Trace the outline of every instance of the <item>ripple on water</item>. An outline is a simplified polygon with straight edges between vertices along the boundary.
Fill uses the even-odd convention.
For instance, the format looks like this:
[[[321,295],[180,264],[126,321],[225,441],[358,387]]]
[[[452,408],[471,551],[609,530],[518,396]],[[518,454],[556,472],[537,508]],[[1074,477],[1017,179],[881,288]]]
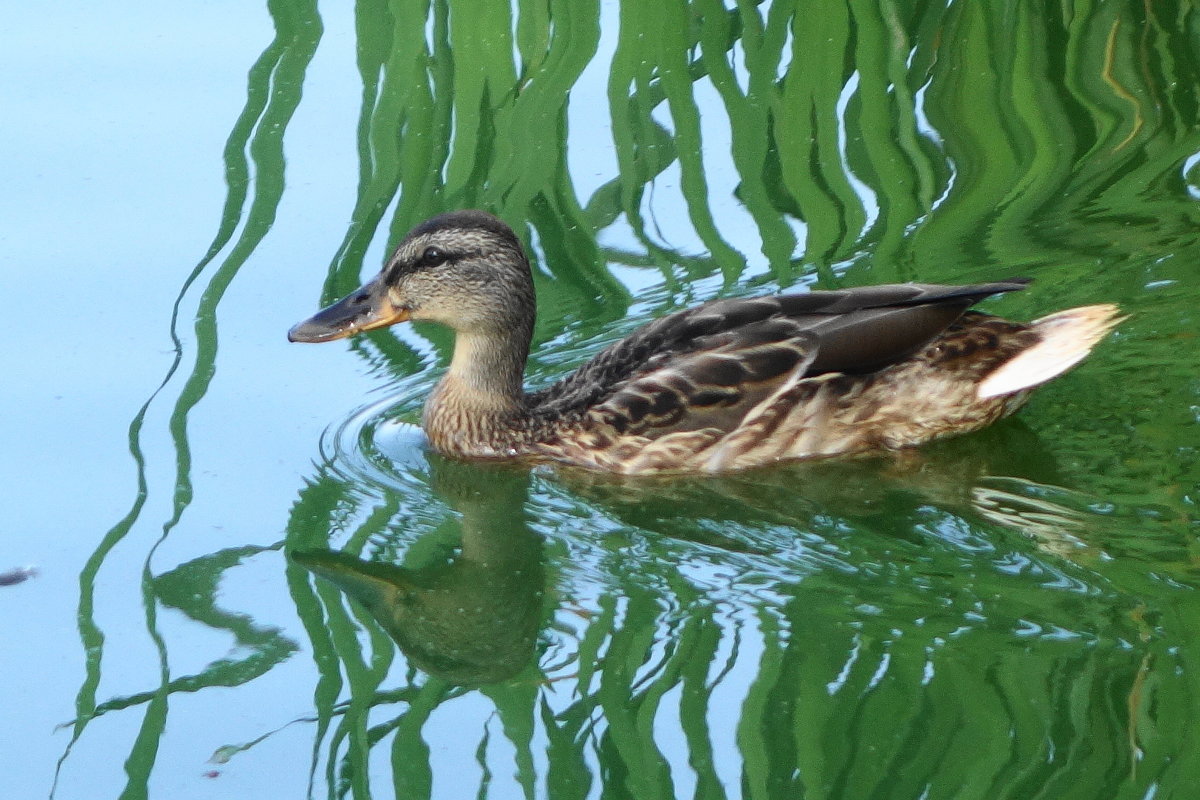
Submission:
[[[417,425],[396,418],[403,406],[392,396],[362,406],[342,421],[328,427],[321,437],[319,448],[323,460],[330,472],[350,485],[375,487],[379,489],[409,491],[417,487],[428,490],[427,438]]]

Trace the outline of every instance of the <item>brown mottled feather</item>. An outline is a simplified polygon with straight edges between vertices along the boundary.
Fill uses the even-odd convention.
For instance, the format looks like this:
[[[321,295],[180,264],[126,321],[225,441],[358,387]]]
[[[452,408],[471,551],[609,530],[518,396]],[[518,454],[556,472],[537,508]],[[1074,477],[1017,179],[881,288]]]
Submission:
[[[865,372],[907,356],[955,321],[967,307],[990,295],[1025,288],[1025,280],[962,287],[907,284],[838,291],[715,301],[657,319],[606,349],[561,382],[527,396],[527,406],[534,415],[550,417],[578,413],[604,402],[632,381],[665,368],[681,370],[698,386],[721,385],[721,370],[731,370],[729,359],[698,359],[683,367],[683,358],[710,353],[754,359],[762,380],[781,374],[796,365],[791,354],[810,350],[816,359],[809,374],[831,371]]]

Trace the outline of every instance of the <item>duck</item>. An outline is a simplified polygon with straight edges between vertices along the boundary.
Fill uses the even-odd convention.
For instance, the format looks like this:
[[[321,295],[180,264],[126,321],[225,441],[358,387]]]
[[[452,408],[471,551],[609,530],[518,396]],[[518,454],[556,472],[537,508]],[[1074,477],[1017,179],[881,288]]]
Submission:
[[[530,262],[514,229],[497,217],[480,210],[459,210],[432,217],[407,233],[378,275],[353,292],[290,329],[289,341],[314,343],[336,340],[406,321],[431,321],[453,329],[454,343],[450,364],[424,403],[421,425],[433,450],[456,459],[523,459],[628,475],[681,472],[726,473],[786,461],[901,450],[984,427],[1017,411],[1035,388],[1078,364],[1123,318],[1115,304],[1074,307],[1022,324],[971,309],[987,297],[1025,289],[1028,278],[965,285],[897,284],[714,300],[657,318],[604,349],[566,377],[544,388],[526,390],[524,373],[534,330],[536,303]]]

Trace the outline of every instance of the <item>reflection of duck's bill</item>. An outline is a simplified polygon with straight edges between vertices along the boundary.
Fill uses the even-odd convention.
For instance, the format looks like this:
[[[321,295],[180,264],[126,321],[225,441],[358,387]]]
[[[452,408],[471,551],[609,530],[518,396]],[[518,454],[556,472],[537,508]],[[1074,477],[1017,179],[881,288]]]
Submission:
[[[312,551],[294,551],[287,554],[290,560],[320,577],[332,583],[368,605],[379,600],[385,593],[406,591],[409,587],[408,577],[405,570],[397,566],[366,561],[341,552],[316,550]]]
[[[336,340],[408,320],[410,316],[410,310],[393,304],[382,281],[375,279],[293,327],[288,334],[289,341],[312,343]]]

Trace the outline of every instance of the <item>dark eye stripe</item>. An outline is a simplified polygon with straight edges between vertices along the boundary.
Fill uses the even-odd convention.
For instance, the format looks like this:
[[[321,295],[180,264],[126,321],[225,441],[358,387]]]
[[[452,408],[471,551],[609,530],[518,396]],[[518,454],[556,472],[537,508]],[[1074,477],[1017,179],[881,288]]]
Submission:
[[[384,278],[385,282],[394,283],[403,275],[440,267],[463,259],[483,255],[478,251],[473,250],[465,251],[448,251],[435,245],[431,245],[409,262],[398,262],[386,271]]]

